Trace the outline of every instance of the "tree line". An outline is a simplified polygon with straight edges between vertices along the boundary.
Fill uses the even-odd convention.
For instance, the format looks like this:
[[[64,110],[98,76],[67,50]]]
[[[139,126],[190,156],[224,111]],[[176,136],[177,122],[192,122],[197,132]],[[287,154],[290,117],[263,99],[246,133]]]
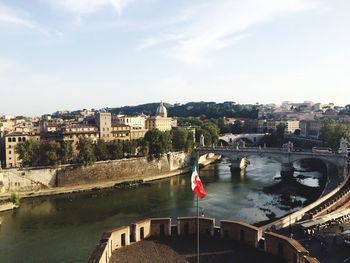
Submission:
[[[321,139],[330,147],[334,150],[338,150],[338,149],[340,145],[340,140],[343,136],[346,138],[349,143],[350,141],[350,127],[344,124],[339,124],[337,123],[333,120],[328,120],[330,121],[326,121],[321,131],[320,139]]]
[[[68,141],[59,142],[57,141],[42,141],[38,142],[33,140],[28,140],[17,145],[15,150],[22,161],[22,166],[26,167],[31,166],[55,166],[65,164],[80,164],[85,166],[92,164],[97,161],[115,160],[127,157],[138,156],[146,156],[150,158],[160,158],[162,155],[171,151],[184,151],[189,153],[193,150],[195,143],[195,139],[198,143],[200,135],[204,135],[206,145],[210,145],[217,144],[219,135],[219,130],[214,123],[208,123],[196,128],[196,137],[194,137],[194,133],[189,129],[177,127],[169,131],[164,132],[154,129],[147,131],[144,138],[132,141],[115,141],[107,142],[103,140],[99,140],[95,143],[89,138],[81,137],[76,146],[76,154],[74,154],[72,143]]]

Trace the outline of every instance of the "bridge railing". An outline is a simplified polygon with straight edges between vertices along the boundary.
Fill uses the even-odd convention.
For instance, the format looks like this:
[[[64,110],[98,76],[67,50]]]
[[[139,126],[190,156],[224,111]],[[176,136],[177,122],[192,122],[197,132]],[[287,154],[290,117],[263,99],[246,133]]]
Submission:
[[[265,153],[279,153],[288,154],[305,155],[309,155],[313,157],[339,157],[346,158],[341,154],[333,152],[328,153],[314,152],[310,150],[294,151],[288,151],[287,149],[283,148],[274,148],[270,147],[266,148],[254,147],[242,147],[238,148],[234,146],[221,146],[207,147],[203,146],[205,147],[197,147],[196,150],[199,151],[207,151],[216,152],[221,151],[240,152],[244,152]]]

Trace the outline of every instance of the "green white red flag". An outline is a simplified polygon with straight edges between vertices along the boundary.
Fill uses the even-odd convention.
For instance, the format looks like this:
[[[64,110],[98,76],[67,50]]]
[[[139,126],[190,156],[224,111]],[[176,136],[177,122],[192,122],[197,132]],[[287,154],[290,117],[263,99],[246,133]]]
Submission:
[[[191,183],[191,187],[194,193],[201,199],[205,197],[206,193],[202,183],[199,177],[198,171],[197,166],[198,168],[198,164],[196,161],[195,163],[192,170]]]

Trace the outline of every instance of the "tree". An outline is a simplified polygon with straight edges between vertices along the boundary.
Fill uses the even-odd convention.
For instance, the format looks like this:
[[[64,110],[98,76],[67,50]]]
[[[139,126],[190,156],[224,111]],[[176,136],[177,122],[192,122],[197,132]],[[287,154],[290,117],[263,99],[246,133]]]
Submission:
[[[187,153],[191,153],[194,147],[194,136],[193,132],[188,132],[188,134],[186,142],[185,150]]]
[[[217,121],[217,125],[220,131],[220,133],[225,133],[229,132],[229,128],[227,124],[225,122],[225,117],[221,117],[223,118],[219,118]]]
[[[137,142],[133,141],[125,141],[121,144],[123,145],[123,150],[124,154],[131,156],[135,155],[136,153],[137,146]]]
[[[94,152],[93,144],[91,139],[90,138],[82,137],[79,140],[77,147],[77,149],[79,152],[77,159],[77,162],[85,166],[93,164],[96,160],[96,158]]]
[[[55,141],[51,141],[49,142],[45,142],[40,144],[40,165],[46,166],[57,165],[61,163],[61,160],[59,152],[61,147],[59,143]]]
[[[71,142],[67,141],[63,141],[61,144],[60,150],[59,153],[60,159],[62,164],[69,164],[72,159],[73,155],[73,151],[72,147]]]
[[[143,156],[147,156],[149,153],[149,143],[145,140],[142,138],[143,139],[139,139],[137,145],[138,143],[139,153],[139,154]]]
[[[102,161],[110,159],[109,152],[107,148],[107,143],[103,140],[98,140],[96,144],[94,146],[94,153],[97,161]]]
[[[330,147],[336,151],[339,147],[340,143],[340,139],[344,136],[345,136],[349,143],[350,139],[350,128],[347,126],[343,124],[337,124],[334,120],[330,120],[325,123],[324,126],[321,131],[321,139]]]
[[[37,141],[31,140],[27,140],[27,141],[17,144],[15,150],[19,157],[22,161],[22,166],[37,166],[39,163],[39,159],[40,145]]]
[[[156,158],[160,158],[164,153],[170,151],[171,149],[171,137],[169,132],[162,132],[157,129],[151,129],[146,132],[144,139],[148,143],[149,149],[149,155]]]
[[[349,115],[350,115],[350,104],[349,104],[345,106],[343,110],[340,111],[340,114]]]
[[[300,136],[301,130],[300,129],[296,129],[294,132],[294,135],[299,136]]]
[[[123,158],[124,154],[123,151],[123,147],[122,143],[117,141],[110,142],[107,146],[110,158],[113,160],[119,159]]]
[[[172,137],[172,145],[173,149],[183,151],[181,150],[185,150],[186,144],[188,137],[188,130],[179,127],[177,128],[172,129],[171,133]]]
[[[278,139],[283,140],[285,132],[286,126],[286,124],[281,122],[282,123],[279,123],[276,127],[276,134]]]
[[[205,141],[206,141],[206,135],[207,135],[207,136],[208,143],[211,142],[208,144],[205,142],[207,146],[208,145],[217,145],[217,144],[219,140],[219,129],[215,123],[210,122],[202,126],[202,132],[205,138]],[[210,140],[209,137],[204,131],[205,129],[210,135]]]
[[[238,120],[236,120],[233,125],[232,124],[231,130],[233,134],[241,134],[243,131],[244,123],[242,121]]]

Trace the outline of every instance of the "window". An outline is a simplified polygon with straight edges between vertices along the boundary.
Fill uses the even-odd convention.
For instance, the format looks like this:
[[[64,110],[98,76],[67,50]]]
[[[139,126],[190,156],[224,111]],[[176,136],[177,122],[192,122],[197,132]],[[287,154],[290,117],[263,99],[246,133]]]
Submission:
[[[10,138],[8,138],[8,142],[11,142],[13,140]]]
[[[22,141],[25,142],[26,140],[25,136],[24,138],[23,136]]]
[[[20,136],[18,139],[18,142],[21,142],[22,140],[22,138]]]
[[[14,136],[12,139],[12,142],[16,142],[16,138]]]
[[[10,149],[9,154],[11,154],[12,153]]]

